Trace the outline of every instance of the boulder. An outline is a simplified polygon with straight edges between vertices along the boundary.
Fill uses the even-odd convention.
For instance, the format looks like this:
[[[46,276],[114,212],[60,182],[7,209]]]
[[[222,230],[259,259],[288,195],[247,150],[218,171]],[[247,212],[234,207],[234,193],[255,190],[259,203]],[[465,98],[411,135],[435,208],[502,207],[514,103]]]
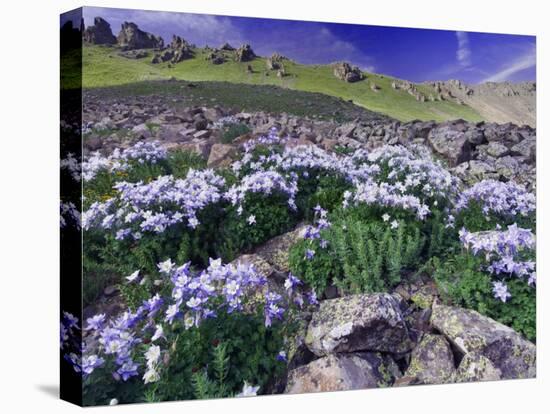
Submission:
[[[208,157],[212,144],[209,140],[199,139],[194,139],[190,142],[179,145],[179,149],[180,148],[185,151],[189,151],[201,157],[206,159]]]
[[[477,128],[468,129],[465,133],[466,138],[471,144],[475,145],[479,145],[485,143],[485,136],[482,130]]]
[[[123,50],[142,49],[161,49],[165,46],[162,37],[153,35],[153,34],[142,31],[134,22],[125,22],[121,25],[121,29],[117,37],[118,44]]]
[[[321,356],[337,352],[369,351],[376,352],[403,353],[412,349],[413,345],[405,320],[400,310],[399,295],[393,295],[385,293],[378,293],[374,294],[360,294],[322,301],[318,310],[313,314],[306,338],[306,344],[316,355]]]
[[[441,335],[425,334],[420,342],[412,352],[410,363],[404,375],[408,380],[408,384],[440,384],[452,382],[452,378],[455,372],[454,359],[450,346],[446,339]]]
[[[495,368],[499,369],[503,379],[532,378],[536,376],[536,346],[532,343],[510,328],[480,314],[476,311],[442,305],[434,304],[432,311],[431,323],[434,328],[446,336],[457,349],[464,354],[476,352],[490,360]]]
[[[113,34],[109,23],[100,17],[94,17],[94,25],[87,27],[83,34],[83,40],[88,43],[102,45],[112,45],[116,44],[117,40]]]
[[[271,276],[273,272],[273,267],[267,262],[263,258],[256,254],[245,254],[238,257],[230,263],[236,265],[239,263],[248,265],[252,265],[257,272],[267,278]]]
[[[504,157],[497,159],[495,163],[495,168],[497,173],[501,176],[507,179],[513,179],[517,177],[517,176],[521,174],[522,169],[520,164],[516,158],[511,156],[504,156]]]
[[[285,393],[294,394],[316,392],[339,391],[384,387],[390,386],[399,374],[398,367],[389,356],[383,356],[378,353],[355,353],[357,354],[331,355],[316,360],[306,365],[290,371],[288,377]]]
[[[273,266],[277,270],[284,273],[288,273],[290,271],[289,266],[289,248],[305,235],[306,226],[302,224],[295,229],[287,233],[275,237],[256,249],[255,252],[257,254]]]
[[[356,66],[352,67],[349,63],[345,62],[338,62],[333,65],[333,73],[335,77],[344,81],[349,82],[355,82],[363,79],[363,75],[360,69]]]
[[[245,62],[253,60],[256,56],[254,52],[249,44],[245,44],[241,46],[235,51],[235,60],[238,62]]]
[[[445,158],[451,167],[455,166],[461,163],[469,160],[471,149],[471,145],[464,133],[448,126],[441,126],[432,129],[428,135],[428,142],[434,151]]]
[[[491,141],[488,145],[486,151],[488,155],[498,158],[498,157],[502,157],[509,154],[509,150],[506,146],[499,142],[495,141]]]
[[[212,51],[207,55],[206,59],[210,61],[211,63],[216,65],[223,64],[225,61],[225,57],[223,53],[219,51]]]
[[[511,150],[512,155],[518,155],[522,156],[526,158],[528,162],[534,162],[536,158],[536,137],[529,137],[520,142],[512,147]]]
[[[227,144],[216,143],[212,147],[207,162],[207,166],[210,167],[227,166],[233,162],[233,159],[236,154],[236,150],[234,146]]]
[[[476,352],[471,352],[464,356],[457,370],[453,379],[453,382],[467,382],[490,381],[501,380],[501,373],[488,358]]]

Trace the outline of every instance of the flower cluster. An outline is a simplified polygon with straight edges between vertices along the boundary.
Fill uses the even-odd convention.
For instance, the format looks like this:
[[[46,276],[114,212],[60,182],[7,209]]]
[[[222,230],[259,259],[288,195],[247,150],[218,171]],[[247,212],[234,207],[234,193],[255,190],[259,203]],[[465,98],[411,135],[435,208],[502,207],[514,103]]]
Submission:
[[[176,179],[172,176],[162,176],[149,183],[136,183],[120,182],[115,185],[117,195],[103,203],[99,202],[93,203],[83,215],[83,227],[86,231],[92,228],[101,228],[114,231],[117,239],[122,240],[130,236],[138,240],[144,232],[162,233],[169,227],[175,224],[186,222],[189,227],[195,228],[200,224],[196,214],[209,205],[220,201],[225,180],[210,170],[199,171],[190,170],[185,179]]]
[[[74,371],[78,373],[82,372],[82,363],[81,352],[82,348],[81,343],[81,330],[78,318],[68,312],[63,312],[61,317],[60,330],[60,347],[63,354],[63,358],[73,367]]]
[[[92,181],[100,171],[105,171],[110,172],[127,170],[132,163],[145,164],[145,163],[154,164],[167,157],[167,151],[158,141],[148,142],[140,141],[133,146],[122,151],[117,148],[112,154],[106,157],[97,152],[94,153],[82,163],[82,174],[84,181]]]
[[[61,160],[60,165],[61,170],[67,170],[72,178],[76,182],[81,182],[81,166],[79,161],[73,154],[69,152],[65,158]]]
[[[354,205],[363,204],[398,208],[415,213],[417,217],[421,220],[425,219],[430,212],[429,207],[421,202],[419,198],[413,195],[402,193],[397,187],[387,183],[383,183],[379,184],[371,180],[366,182],[357,184],[354,191],[345,191],[343,205],[346,209],[351,203]]]
[[[488,264],[485,268],[491,274],[499,277],[506,276],[511,276],[526,280],[530,286],[536,284],[535,261],[524,261],[519,257],[522,252],[535,249],[535,236],[530,229],[521,229],[515,224],[510,226],[505,230],[500,230],[472,233],[463,228],[459,233],[460,239],[466,249],[472,252],[474,255],[483,254],[485,259]],[[493,282],[494,292],[495,297],[505,302],[511,295],[510,295],[504,282],[500,280]]]
[[[472,201],[480,202],[483,214],[487,216],[492,213],[506,217],[523,216],[527,216],[535,211],[536,207],[536,200],[535,195],[529,192],[522,186],[513,182],[501,182],[493,180],[483,180],[465,191],[461,194],[457,201],[456,206],[458,212],[468,207]]]
[[[76,228],[79,231],[81,227],[81,215],[74,203],[70,202],[66,202],[60,201],[60,228],[64,228],[68,226]]]
[[[245,198],[248,193],[260,193],[268,196],[278,193],[288,196],[288,204],[291,209],[296,210],[295,197],[298,190],[296,181],[289,181],[279,173],[275,171],[259,171],[243,177],[239,184],[233,186],[224,194],[224,198],[230,201],[232,205],[242,207]],[[240,207],[239,212],[243,212]]]
[[[158,293],[146,301],[134,312],[128,310],[116,318],[108,321],[104,314],[99,314],[87,319],[86,329],[91,335],[92,341],[100,345],[94,354],[84,349],[82,371],[87,375],[91,374],[96,368],[102,366],[107,358],[115,364],[114,379],[125,381],[139,375],[140,365],[136,361],[143,350],[146,364],[142,378],[145,384],[160,380],[160,369],[162,352],[158,342],[166,339],[172,329],[176,329],[180,322],[185,329],[197,328],[206,318],[214,318],[221,313],[231,313],[238,312],[252,314],[259,308],[263,310],[266,328],[271,326],[274,320],[282,320],[289,307],[293,303],[301,307],[306,304],[317,304],[314,292],[302,294],[298,288],[303,283],[290,273],[285,283],[285,296],[268,289],[266,277],[256,271],[253,265],[240,263],[234,264],[222,264],[221,259],[210,259],[209,267],[199,272],[193,272],[189,263],[179,266],[169,260],[158,264],[159,272],[169,279],[172,289],[170,298],[165,299]],[[68,319],[62,326],[62,348],[66,342],[67,331],[77,325],[77,320]],[[128,283],[139,283],[139,270],[127,277]],[[144,344],[150,344],[145,350]]]
[[[321,233],[322,230],[327,229],[332,225],[330,221],[328,221],[327,216],[327,210],[323,209],[320,205],[314,206],[314,216],[313,225],[307,225],[303,238],[312,241],[319,240],[319,246],[324,250],[328,245],[328,241],[322,238]],[[305,255],[305,259],[310,260],[315,256],[315,250],[307,249]]]

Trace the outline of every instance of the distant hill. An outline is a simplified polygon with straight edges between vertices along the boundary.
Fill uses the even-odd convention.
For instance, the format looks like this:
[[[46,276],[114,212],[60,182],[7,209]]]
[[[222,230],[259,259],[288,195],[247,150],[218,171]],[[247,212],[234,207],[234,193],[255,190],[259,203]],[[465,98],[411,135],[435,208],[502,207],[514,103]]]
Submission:
[[[213,64],[211,59],[212,49],[192,47],[191,57],[176,63],[150,63],[158,52],[151,49],[135,50],[128,54],[113,46],[85,44],[83,54],[83,74],[82,87],[89,88],[115,86],[149,80],[174,79],[192,81],[224,81],[234,83],[257,85],[273,85],[292,90],[320,93],[352,101],[357,105],[402,121],[408,121],[416,119],[442,121],[460,118],[475,122],[484,120],[490,121],[523,123],[520,115],[506,120],[506,111],[492,111],[485,109],[482,98],[470,99],[439,95],[435,92],[434,85],[426,83],[417,84],[378,74],[363,72],[363,79],[355,82],[347,82],[337,78],[334,74],[333,65],[303,65],[290,60],[284,60],[284,77],[276,70],[268,70],[268,58],[257,56],[246,62],[239,62],[234,59],[226,59],[222,64]],[[70,80],[65,79],[64,86],[70,86]]]
[[[489,82],[477,85],[466,84],[458,80],[451,80],[444,82],[432,82],[427,84],[445,95],[453,97],[463,102],[478,112],[483,118],[500,123],[511,122],[519,125],[524,124],[528,125],[532,127],[536,127],[536,82],[522,82],[518,83],[504,82]]]

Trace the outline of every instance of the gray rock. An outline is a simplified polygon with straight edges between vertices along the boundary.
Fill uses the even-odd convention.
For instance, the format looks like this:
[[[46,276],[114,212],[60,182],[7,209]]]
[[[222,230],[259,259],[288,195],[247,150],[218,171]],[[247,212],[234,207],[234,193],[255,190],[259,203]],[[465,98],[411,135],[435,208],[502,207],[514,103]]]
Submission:
[[[530,137],[525,139],[511,148],[512,155],[520,155],[526,158],[530,162],[535,161],[536,155],[536,137]]]
[[[513,157],[509,156],[505,156],[496,160],[495,165],[496,172],[500,175],[508,179],[511,179],[520,174],[520,165],[517,160]]]
[[[333,65],[333,73],[335,77],[344,81],[349,82],[356,82],[363,79],[363,75],[361,70],[356,66],[352,66],[346,62],[338,62]]]
[[[109,23],[100,17],[94,17],[94,25],[87,27],[83,34],[83,41],[94,44],[99,44],[114,45],[117,41],[116,37],[113,34]]]
[[[121,30],[117,37],[118,44],[123,50],[140,49],[163,48],[164,42],[161,37],[140,30],[136,24],[132,22],[124,22],[121,26]]]
[[[428,136],[428,141],[434,151],[446,159],[451,167],[469,160],[471,149],[471,145],[464,133],[453,129],[447,126],[442,126],[431,130]]]
[[[273,266],[277,270],[284,273],[289,272],[289,248],[305,235],[306,226],[302,224],[295,229],[289,232],[276,237],[268,241],[263,245],[258,247],[254,252],[257,254]]]
[[[504,145],[499,142],[495,141],[493,141],[488,144],[488,146],[486,150],[489,155],[495,157],[502,157],[509,154],[509,149]]]
[[[291,394],[316,392],[339,391],[384,387],[390,386],[399,374],[398,368],[391,358],[377,353],[358,353],[343,355],[330,355],[316,360],[306,365],[290,371],[285,392]]]
[[[486,141],[485,138],[483,131],[479,129],[475,128],[473,128],[465,132],[466,139],[472,144],[477,145],[482,144]]]
[[[450,346],[446,339],[441,335],[425,334],[420,342],[412,352],[409,366],[403,377],[409,379],[409,384],[441,384],[451,382],[455,372],[454,359]]]
[[[235,51],[235,60],[238,62],[245,62],[253,60],[256,56],[254,52],[249,44],[245,44],[241,46]]]
[[[137,125],[132,128],[132,133],[139,138],[145,138],[143,139],[151,138],[152,134],[150,129],[146,124],[142,123]]]
[[[495,367],[500,370],[504,379],[527,378],[532,378],[536,376],[536,346],[523,338],[514,330],[472,310],[433,304],[431,322],[433,327],[442,333],[463,353],[477,352],[490,360]]]
[[[320,356],[336,352],[372,351],[377,352],[403,353],[412,349],[413,345],[406,323],[399,306],[399,295],[392,295],[383,293],[375,294],[362,294],[347,296],[341,298],[322,301],[318,310],[313,314],[306,338],[306,343],[313,353]]]
[[[464,356],[457,370],[453,379],[453,382],[467,382],[490,381],[501,380],[501,373],[488,358],[476,352],[471,352]]]
[[[236,150],[234,146],[227,144],[216,143],[212,147],[208,158],[207,165],[208,167],[227,166],[232,162],[234,157],[236,154]]]

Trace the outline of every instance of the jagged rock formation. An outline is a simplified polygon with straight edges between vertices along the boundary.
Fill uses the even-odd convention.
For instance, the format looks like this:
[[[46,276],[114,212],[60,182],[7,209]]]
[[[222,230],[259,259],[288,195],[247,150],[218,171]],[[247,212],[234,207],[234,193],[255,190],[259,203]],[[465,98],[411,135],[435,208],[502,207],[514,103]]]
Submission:
[[[467,84],[457,80],[429,82],[427,84],[432,87],[437,94],[445,99],[470,106],[478,112],[486,119],[492,122],[512,122],[518,125],[528,125],[532,127],[536,127],[536,82],[528,82],[513,83],[509,82],[488,82],[477,85]]]
[[[230,45],[229,43],[225,42],[225,43],[221,45],[219,49],[221,50],[228,51],[235,51],[235,48]]]
[[[286,57],[276,52],[266,59],[266,66],[268,70],[279,70],[283,69],[284,70],[283,60],[284,60],[288,59]]]
[[[344,81],[349,82],[355,82],[363,79],[363,74],[361,70],[356,66],[352,67],[349,63],[345,62],[338,62],[333,65],[333,73],[335,77]]]
[[[106,45],[112,45],[116,44],[117,40],[113,34],[109,23],[100,17],[94,17],[94,25],[90,26],[86,28],[83,34],[83,41],[93,44]]]
[[[256,56],[254,52],[249,44],[245,44],[241,46],[236,50],[235,51],[235,60],[238,62],[245,62],[253,60]]]
[[[161,49],[165,46],[162,37],[140,30],[136,23],[130,22],[125,22],[121,25],[121,29],[117,37],[118,44],[123,50],[142,49]]]
[[[156,64],[169,61],[170,63],[174,64],[193,57],[193,52],[192,47],[189,43],[179,36],[174,35],[170,44],[166,49],[159,53],[155,54],[155,55],[150,63]]]

